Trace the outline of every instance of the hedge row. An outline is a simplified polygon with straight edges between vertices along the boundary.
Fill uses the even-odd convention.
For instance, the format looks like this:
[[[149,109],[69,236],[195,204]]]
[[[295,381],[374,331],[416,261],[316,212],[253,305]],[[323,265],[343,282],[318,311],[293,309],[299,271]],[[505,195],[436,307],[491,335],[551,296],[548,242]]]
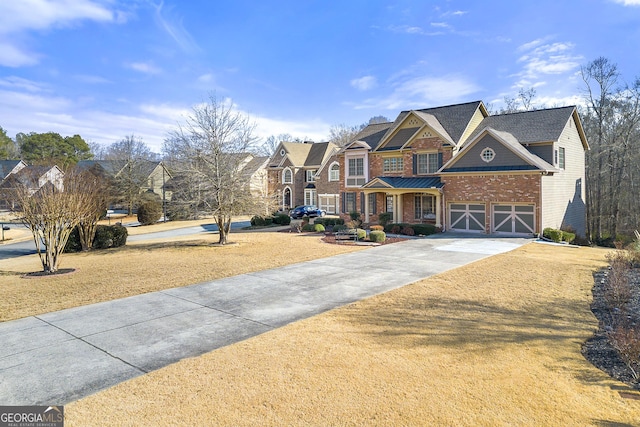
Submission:
[[[576,238],[576,234],[571,232],[550,228],[545,228],[543,231],[543,237],[544,237],[557,243],[563,241],[568,243],[572,243]]]
[[[430,235],[436,233],[436,227],[432,224],[414,224],[396,223],[386,224],[384,231],[388,233],[395,234],[401,234],[413,236],[414,235],[424,235],[422,236]]]
[[[315,218],[314,223],[317,224],[321,224],[325,227],[329,226],[344,225],[344,219],[340,218],[334,218],[324,217],[322,218]]]
[[[250,221],[252,226],[269,226],[273,224],[282,225],[289,225],[292,219],[288,215],[284,214],[276,214],[271,216],[264,216],[256,215],[252,217]]]

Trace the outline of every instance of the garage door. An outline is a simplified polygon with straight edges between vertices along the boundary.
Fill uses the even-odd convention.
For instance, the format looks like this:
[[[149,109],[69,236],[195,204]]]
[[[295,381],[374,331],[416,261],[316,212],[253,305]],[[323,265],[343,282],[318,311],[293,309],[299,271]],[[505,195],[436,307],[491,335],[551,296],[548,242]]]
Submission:
[[[486,213],[484,204],[449,204],[449,228],[454,231],[481,232],[485,232],[485,221]]]
[[[492,210],[492,231],[497,233],[520,234],[529,234],[534,233],[535,227],[535,205],[493,205]]]

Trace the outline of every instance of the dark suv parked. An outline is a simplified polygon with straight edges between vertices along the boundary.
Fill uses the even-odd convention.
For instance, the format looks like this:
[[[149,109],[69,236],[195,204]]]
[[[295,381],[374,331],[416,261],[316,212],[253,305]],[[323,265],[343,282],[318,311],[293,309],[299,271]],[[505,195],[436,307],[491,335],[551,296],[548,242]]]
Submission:
[[[290,217],[294,219],[298,219],[305,216],[310,217],[322,217],[326,215],[326,212],[320,209],[315,206],[309,205],[302,205],[304,206],[299,206],[290,211]]]

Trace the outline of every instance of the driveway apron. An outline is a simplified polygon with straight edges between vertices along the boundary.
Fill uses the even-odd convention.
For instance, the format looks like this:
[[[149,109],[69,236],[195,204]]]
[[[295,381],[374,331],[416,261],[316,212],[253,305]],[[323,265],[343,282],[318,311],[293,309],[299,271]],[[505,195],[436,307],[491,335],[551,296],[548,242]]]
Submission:
[[[531,240],[514,238],[466,238],[448,237],[444,234],[433,238],[422,238],[253,273],[29,317],[0,324],[0,405],[63,405],[119,383],[186,358],[193,357],[355,301],[388,291],[492,255],[513,250]]]

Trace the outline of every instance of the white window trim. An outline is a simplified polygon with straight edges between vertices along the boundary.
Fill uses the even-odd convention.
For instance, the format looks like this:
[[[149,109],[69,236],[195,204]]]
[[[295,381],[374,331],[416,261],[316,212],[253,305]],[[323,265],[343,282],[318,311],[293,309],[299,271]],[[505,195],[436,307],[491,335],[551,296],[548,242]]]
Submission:
[[[282,173],[282,184],[292,184],[293,182],[293,171],[289,168],[288,167],[284,169]],[[288,170],[291,175],[291,181],[287,182],[285,178],[286,177],[286,173]]]
[[[368,158],[367,154],[363,152],[358,153],[354,153],[349,155],[345,155],[345,170],[344,174],[345,182],[345,187],[360,187],[365,184],[368,180],[369,169]],[[349,159],[357,159],[362,157],[363,161],[363,175],[349,175]],[[351,184],[349,181],[352,180]]]
[[[494,160],[496,155],[495,151],[491,148],[490,147],[486,147],[481,151],[480,156],[481,158],[484,162],[489,163]]]
[[[330,164],[328,172],[328,181],[331,182],[339,182],[340,178],[340,171],[339,162],[334,162]],[[332,170],[334,166],[338,166],[338,171],[337,169],[338,175],[336,179],[332,179]]]
[[[305,182],[312,183],[316,182],[315,181],[317,170],[306,170],[305,173]]]

